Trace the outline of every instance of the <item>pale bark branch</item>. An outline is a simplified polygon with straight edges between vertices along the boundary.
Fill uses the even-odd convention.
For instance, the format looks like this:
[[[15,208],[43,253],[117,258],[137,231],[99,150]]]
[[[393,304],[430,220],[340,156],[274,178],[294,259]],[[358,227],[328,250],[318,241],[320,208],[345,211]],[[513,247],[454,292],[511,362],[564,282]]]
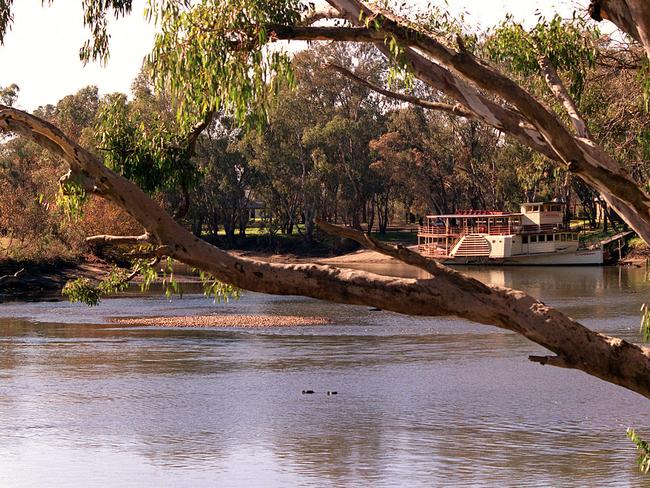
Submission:
[[[577,143],[558,118],[531,95],[512,80],[485,64],[481,63],[468,51],[456,51],[448,47],[432,35],[412,28],[402,19],[383,9],[366,7],[362,2],[342,1],[341,3],[357,4],[359,9],[363,9],[367,16],[374,18],[380,24],[380,29],[367,29],[373,31],[368,36],[368,41],[374,41],[380,33],[384,39],[392,36],[403,45],[416,48],[430,56],[438,62],[462,76],[481,88],[496,94],[511,104],[538,129],[552,147],[555,143],[575,148]],[[555,149],[562,158],[566,148],[561,152]],[[566,162],[577,158],[567,158]],[[359,32],[356,37],[362,38]]]
[[[104,235],[100,235],[90,236],[86,238],[86,242],[90,244],[111,244],[134,245],[152,242],[151,235],[147,233],[137,236],[126,236]]]
[[[546,82],[552,92],[556,98],[563,106],[568,115],[577,134],[580,137],[592,139],[592,137],[585,120],[573,99],[566,89],[555,68],[547,57],[541,55],[538,60],[539,65]]]
[[[364,86],[372,90],[389,98],[409,103],[426,109],[446,112],[458,116],[468,118],[477,118],[475,114],[459,104],[455,105],[431,101],[408,95],[384,89],[356,75],[349,70],[340,66],[331,64],[328,67],[339,73],[359,85]]]
[[[549,365],[562,368],[573,368],[573,366],[563,358],[558,356],[536,356],[532,355],[528,357],[530,361],[538,363],[541,365]]]
[[[14,274],[0,276],[0,284],[4,283],[6,281],[12,281],[19,277],[20,275],[24,273],[25,269],[26,268],[22,268],[17,271],[18,272],[12,273]]]
[[[643,45],[647,55],[650,59],[650,5],[647,0],[592,0],[589,8],[589,12],[592,18],[597,21],[608,20],[615,24],[618,28]]]
[[[300,25],[305,26],[309,26],[316,22],[323,20],[334,20],[342,18],[341,14],[335,9],[330,7],[326,7],[324,8],[316,8],[308,11],[308,13],[300,20]]]
[[[316,224],[325,232],[332,235],[353,240],[370,250],[389,256],[409,265],[416,267],[425,271],[435,277],[441,277],[452,282],[457,283],[461,286],[467,286],[469,282],[475,287],[475,291],[481,293],[485,293],[490,290],[482,283],[475,280],[469,281],[467,277],[456,271],[439,263],[438,261],[430,259],[403,246],[393,246],[380,241],[368,234],[350,227],[345,227],[332,224],[320,219],[316,219]]]

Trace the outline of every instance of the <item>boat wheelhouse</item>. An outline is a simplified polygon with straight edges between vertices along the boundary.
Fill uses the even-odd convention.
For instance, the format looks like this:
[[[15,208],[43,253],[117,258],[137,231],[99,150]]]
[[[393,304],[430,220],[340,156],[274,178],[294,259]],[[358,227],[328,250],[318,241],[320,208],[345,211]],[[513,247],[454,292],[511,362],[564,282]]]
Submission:
[[[476,210],[464,211],[446,215],[431,215],[426,217],[426,222],[420,226],[418,234],[418,250],[425,256],[452,263],[479,263],[498,262],[502,264],[533,264],[548,265],[603,264],[603,249],[580,249],[579,233],[563,222],[563,204],[553,202],[523,203],[520,213]]]

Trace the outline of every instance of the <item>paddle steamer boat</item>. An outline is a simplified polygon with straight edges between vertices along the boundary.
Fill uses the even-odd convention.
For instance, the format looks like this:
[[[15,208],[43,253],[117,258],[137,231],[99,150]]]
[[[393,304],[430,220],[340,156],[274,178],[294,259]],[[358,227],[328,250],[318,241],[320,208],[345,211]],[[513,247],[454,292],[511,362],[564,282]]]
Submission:
[[[424,255],[447,263],[472,264],[560,265],[595,265],[603,263],[603,249],[599,246],[592,248],[581,248],[579,240],[579,232],[563,222],[563,204],[553,202],[523,203],[520,213],[469,210],[447,215],[429,215],[419,229],[418,236],[418,250]]]

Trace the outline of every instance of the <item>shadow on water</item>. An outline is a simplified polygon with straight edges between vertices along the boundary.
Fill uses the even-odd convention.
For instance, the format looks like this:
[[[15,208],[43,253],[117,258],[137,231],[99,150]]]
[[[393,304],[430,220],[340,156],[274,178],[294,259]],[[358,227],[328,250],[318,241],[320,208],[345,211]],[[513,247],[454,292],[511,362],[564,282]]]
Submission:
[[[648,431],[648,402],[641,397],[578,372],[536,366],[525,359],[542,349],[514,334],[452,318],[416,318],[360,307],[334,305],[298,297],[278,297],[249,293],[238,302],[217,306],[197,295],[169,302],[159,297],[110,299],[94,310],[67,303],[4,304],[0,308],[0,473],[0,486],[44,486],[54,479],[61,485],[107,486],[312,486],[642,486],[645,479],[634,470],[635,448],[624,438],[627,425]],[[637,340],[638,306],[649,297],[644,271],[613,268],[461,268],[462,272],[493,283],[523,289],[562,309],[592,328]],[[328,326],[256,330],[210,329],[117,328],[106,321],[111,316],[202,314],[227,313],[328,316],[333,323]],[[389,268],[391,272],[413,277],[409,268]],[[314,389],[314,395],[302,395],[303,389]]]

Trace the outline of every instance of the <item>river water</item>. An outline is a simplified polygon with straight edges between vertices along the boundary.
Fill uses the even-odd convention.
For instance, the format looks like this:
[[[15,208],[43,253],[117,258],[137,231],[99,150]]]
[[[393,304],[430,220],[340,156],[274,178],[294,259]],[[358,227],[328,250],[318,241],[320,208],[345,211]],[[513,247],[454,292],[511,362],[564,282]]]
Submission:
[[[530,363],[526,357],[544,350],[517,335],[453,318],[413,318],[362,307],[334,305],[298,297],[277,297],[248,293],[239,301],[219,306],[196,294],[168,302],[163,296],[107,299],[97,309],[64,302],[0,305],[0,487],[82,487],[375,486],[645,486],[650,480],[636,472],[634,448],[624,436],[629,425],[650,437],[650,403],[638,395],[579,373]],[[528,291],[594,329],[636,341],[640,303],[650,300],[645,270],[610,268],[513,268],[463,268],[482,280]],[[172,315],[222,313],[328,316],[333,325],[290,329],[238,330],[117,328],[105,322],[108,316]],[[404,267],[375,265],[371,270],[408,276],[414,272]]]

